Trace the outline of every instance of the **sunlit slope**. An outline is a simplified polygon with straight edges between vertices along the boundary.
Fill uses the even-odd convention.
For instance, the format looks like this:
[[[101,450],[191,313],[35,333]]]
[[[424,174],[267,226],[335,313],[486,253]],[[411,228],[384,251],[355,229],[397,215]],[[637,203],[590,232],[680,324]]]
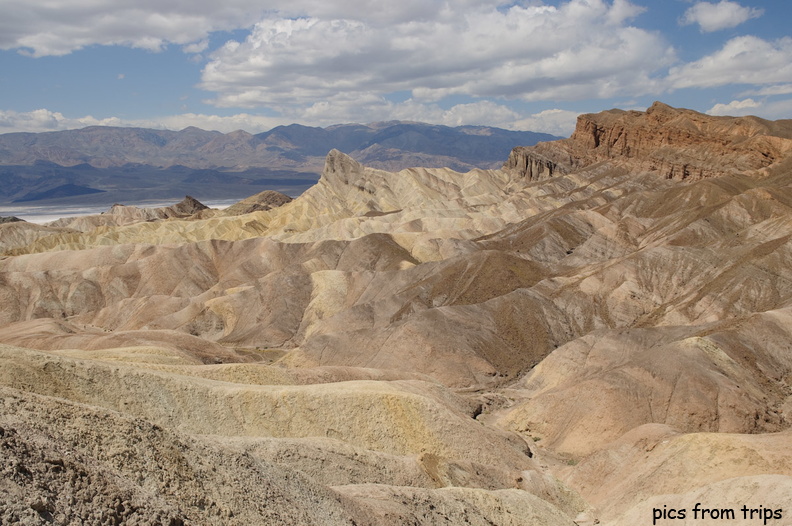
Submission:
[[[329,153],[321,181],[297,199],[276,208],[234,216],[212,212],[77,230],[11,234],[0,269],[1,382],[10,397],[67,411],[109,413],[118,425],[135,418],[218,453],[274,465],[270,481],[297,471],[316,492],[343,521],[433,524],[467,519],[472,524],[570,523],[634,524],[650,517],[652,506],[675,503],[681,506],[726,495],[736,503],[773,495],[775,507],[788,505],[778,489],[789,486],[790,375],[792,371],[792,158],[792,123],[751,118],[717,118],[657,104],[645,112],[612,111],[582,116],[571,139],[516,149],[501,170],[411,169],[393,173],[362,166],[337,150]],[[38,441],[31,413],[7,411],[6,421],[23,440]],[[188,513],[174,493],[160,489],[163,513]],[[56,449],[72,435],[49,435],[43,441]]]

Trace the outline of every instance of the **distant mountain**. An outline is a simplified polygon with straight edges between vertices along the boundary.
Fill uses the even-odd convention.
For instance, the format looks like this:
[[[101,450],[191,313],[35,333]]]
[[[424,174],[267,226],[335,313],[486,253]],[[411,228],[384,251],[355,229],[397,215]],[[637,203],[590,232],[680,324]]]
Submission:
[[[88,164],[99,169],[133,163],[165,168],[178,165],[194,168],[237,170],[253,167],[282,168],[320,172],[326,153],[335,148],[372,166],[381,160],[391,165],[400,158],[411,158],[417,155],[438,159],[432,165],[457,169],[500,167],[513,147],[531,145],[560,138],[548,134],[505,130],[497,128],[471,126],[451,127],[418,123],[393,121],[366,125],[347,124],[321,128],[292,124],[254,135],[240,130],[226,134],[189,127],[179,131],[94,126],[76,130],[40,133],[20,133],[0,134],[0,165],[30,165],[42,160],[65,166]]]
[[[397,170],[413,166],[449,167],[460,172],[476,168],[496,168],[501,166],[513,148],[559,139],[553,135],[475,126],[450,127],[411,122],[392,121],[365,125],[347,124],[321,128],[292,124],[254,135],[240,130],[226,134],[189,127],[179,131],[94,126],[76,130],[40,133],[0,133],[0,203],[33,198],[47,199],[76,193],[52,191],[59,188],[85,187],[81,195],[112,202],[121,199],[140,199],[153,192],[157,198],[172,198],[203,191],[201,198],[244,197],[269,187],[296,195],[318,180],[327,152],[337,149],[370,166],[390,170]]]

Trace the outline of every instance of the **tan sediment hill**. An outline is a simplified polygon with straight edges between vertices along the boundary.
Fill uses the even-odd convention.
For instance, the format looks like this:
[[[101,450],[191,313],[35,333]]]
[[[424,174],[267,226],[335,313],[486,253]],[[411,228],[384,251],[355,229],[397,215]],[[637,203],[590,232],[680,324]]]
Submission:
[[[0,253],[18,248],[24,247],[43,237],[68,233],[74,233],[70,229],[46,226],[24,221],[11,221],[0,223]]]
[[[241,215],[259,211],[264,211],[276,208],[292,201],[292,198],[280,192],[270,190],[266,190],[244,199],[233,205],[223,210],[223,215]]]
[[[130,206],[115,204],[102,214],[59,219],[47,224],[54,227],[68,228],[82,232],[89,231],[101,226],[119,226],[142,222],[156,221],[173,218],[188,218],[209,208],[190,196],[186,196],[181,202],[171,206],[152,208]]]
[[[56,240],[79,237],[84,232],[98,231],[100,236],[107,231],[107,228],[144,222],[153,222],[176,218],[180,219],[201,218],[203,213],[211,217],[218,210],[212,210],[190,196],[186,196],[182,201],[170,206],[154,208],[145,208],[115,204],[106,212],[100,214],[63,218],[41,225],[19,220],[15,221],[0,221],[0,254],[7,252],[13,253],[17,250],[36,243],[40,238],[46,246]]]
[[[781,508],[792,504],[782,492],[792,476],[788,455],[792,361],[792,244],[792,122],[709,116],[656,103],[645,112],[610,111],[581,117],[572,138],[515,150],[501,170],[408,169],[396,173],[365,167],[338,151],[330,151],[321,181],[296,199],[262,211],[274,196],[256,196],[227,213],[210,212],[46,235],[10,243],[0,264],[0,343],[0,385],[26,408],[46,403],[64,413],[110,414],[106,440],[122,446],[113,429],[134,418],[180,442],[186,466],[209,466],[199,455],[245,464],[241,478],[279,487],[288,501],[306,490],[318,499],[311,509],[245,506],[235,488],[215,489],[226,474],[225,466],[181,496],[170,486],[150,486],[167,468],[148,464],[122,486],[128,472],[96,445],[78,449],[88,474],[133,500],[148,490],[160,499],[145,512],[217,524],[232,523],[209,510],[233,508],[240,525],[266,511],[285,524],[320,523],[314,508],[328,506],[328,523],[387,524],[641,524],[652,520],[653,508],[758,504]],[[71,431],[43,433],[32,414],[6,403],[0,425],[30,450],[62,459]],[[41,492],[41,502],[0,501],[0,513],[27,513],[31,519],[70,513],[68,505]],[[15,496],[39,479],[14,477]],[[158,449],[160,439],[148,433],[140,448]]]

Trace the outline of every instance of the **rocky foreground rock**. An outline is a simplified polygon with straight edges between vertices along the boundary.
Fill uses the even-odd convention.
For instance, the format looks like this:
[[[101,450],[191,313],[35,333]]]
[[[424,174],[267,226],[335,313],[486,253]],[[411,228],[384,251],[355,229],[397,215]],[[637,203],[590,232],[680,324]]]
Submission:
[[[267,193],[222,214],[182,202],[172,214],[119,209],[105,217],[48,225],[0,224],[0,393],[0,522],[30,524],[595,524],[724,524],[719,518],[693,518],[694,505],[735,512],[740,525],[741,508],[781,510],[767,525],[792,518],[792,450],[789,377],[792,370],[792,185],[792,122],[709,116],[656,103],[645,112],[615,110],[581,117],[572,138],[515,150],[501,170],[408,169],[395,173],[364,167],[339,151],[330,151],[320,182],[293,201]],[[669,509],[688,511],[685,519],[654,516]]]

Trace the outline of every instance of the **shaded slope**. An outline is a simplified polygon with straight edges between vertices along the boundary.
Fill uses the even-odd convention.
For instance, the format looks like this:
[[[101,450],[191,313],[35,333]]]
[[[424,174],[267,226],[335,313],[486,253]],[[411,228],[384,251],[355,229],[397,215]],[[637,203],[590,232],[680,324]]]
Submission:
[[[792,278],[787,268],[792,256],[792,169],[789,122],[744,118],[714,118],[657,104],[645,112],[612,111],[582,117],[571,139],[515,150],[503,169],[467,172],[421,168],[390,172],[364,166],[333,150],[317,185],[284,206],[236,216],[204,215],[51,235],[14,248],[0,262],[0,295],[4,305],[0,341],[41,350],[7,349],[1,382],[16,389],[104,407],[190,434],[213,434],[212,445],[297,470],[358,506],[350,514],[375,521],[434,523],[458,518],[471,505],[470,522],[531,520],[540,515],[556,525],[585,512],[607,524],[634,524],[663,493],[685,503],[722,493],[736,499],[755,498],[758,488],[787,487],[790,408]],[[318,469],[324,458],[348,467],[350,471]],[[521,520],[497,511],[520,510]],[[551,469],[568,487],[543,474]],[[682,465],[697,466],[694,478]]]

